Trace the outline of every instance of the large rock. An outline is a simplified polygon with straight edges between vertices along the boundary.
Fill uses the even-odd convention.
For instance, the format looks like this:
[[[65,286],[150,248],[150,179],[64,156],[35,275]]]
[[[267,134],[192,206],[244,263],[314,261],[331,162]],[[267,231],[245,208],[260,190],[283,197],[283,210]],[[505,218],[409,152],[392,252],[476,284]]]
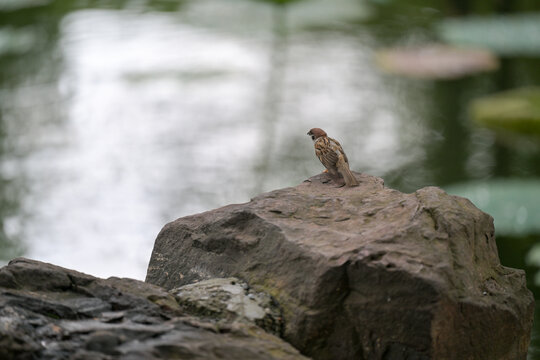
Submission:
[[[288,344],[247,321],[237,321],[232,316],[228,321],[217,324],[212,317],[201,318],[190,316],[180,306],[175,296],[156,286],[131,279],[111,278],[104,280],[56,266],[26,259],[16,259],[0,270],[0,359],[181,359],[205,360],[210,359],[257,359],[261,360],[284,359],[295,360],[306,359]],[[238,308],[238,301],[230,303],[234,309]],[[206,297],[202,289],[199,294]],[[257,298],[263,296],[253,292]],[[217,311],[218,318],[224,317]],[[197,299],[191,295],[192,302]]]
[[[534,304],[531,292],[525,286],[524,271],[503,267],[498,258],[492,218],[478,209],[466,199],[450,195],[432,186],[408,195],[385,187],[381,179],[365,175],[357,175],[361,185],[355,188],[337,188],[328,182],[326,175],[318,175],[297,186],[262,194],[246,204],[232,205],[180,219],[166,225],[157,237],[145,281],[170,289],[197,281],[217,277],[238,276],[254,288],[264,290],[273,295],[283,309],[285,328],[283,337],[304,353],[318,359],[453,359],[498,360],[525,359],[530,337]]]

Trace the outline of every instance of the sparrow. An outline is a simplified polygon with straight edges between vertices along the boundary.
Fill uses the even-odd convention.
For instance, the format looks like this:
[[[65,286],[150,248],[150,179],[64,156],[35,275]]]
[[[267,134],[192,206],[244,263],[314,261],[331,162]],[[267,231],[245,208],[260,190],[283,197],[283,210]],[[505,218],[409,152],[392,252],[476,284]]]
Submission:
[[[346,185],[351,187],[360,185],[357,180],[350,170],[347,157],[342,147],[338,141],[327,136],[326,132],[319,128],[312,128],[307,134],[311,137],[314,142],[315,154],[331,175],[335,177],[342,176]]]

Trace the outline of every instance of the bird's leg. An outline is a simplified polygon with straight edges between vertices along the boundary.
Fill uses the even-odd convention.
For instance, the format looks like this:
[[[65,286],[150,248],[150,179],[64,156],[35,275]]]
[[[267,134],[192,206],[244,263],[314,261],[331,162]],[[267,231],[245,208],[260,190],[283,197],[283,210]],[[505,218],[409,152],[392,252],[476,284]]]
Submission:
[[[333,178],[328,172],[324,173],[323,171],[321,181],[324,184],[328,183],[334,180],[333,179]]]
[[[333,180],[333,179],[335,175],[327,169],[325,168],[322,174],[325,175],[323,178],[326,178],[321,182],[325,184]]]
[[[327,172],[331,179],[333,183],[334,183],[338,186],[335,187],[343,187],[345,184],[345,182],[342,176],[336,171],[332,169]]]

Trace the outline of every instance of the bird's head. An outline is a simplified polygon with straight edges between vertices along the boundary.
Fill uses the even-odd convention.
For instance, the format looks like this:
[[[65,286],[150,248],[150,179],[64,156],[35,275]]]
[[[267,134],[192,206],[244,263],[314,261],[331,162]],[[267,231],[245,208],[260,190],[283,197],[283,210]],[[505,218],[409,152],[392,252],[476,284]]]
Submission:
[[[326,132],[323,130],[319,128],[313,128],[306,134],[309,136],[311,136],[312,140],[315,141],[318,139],[318,138],[327,136]]]

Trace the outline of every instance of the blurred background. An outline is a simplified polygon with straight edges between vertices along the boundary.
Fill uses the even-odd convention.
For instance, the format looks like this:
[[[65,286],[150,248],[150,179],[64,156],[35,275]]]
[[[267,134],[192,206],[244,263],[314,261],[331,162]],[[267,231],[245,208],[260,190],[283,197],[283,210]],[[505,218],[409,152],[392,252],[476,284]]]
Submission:
[[[540,89],[540,22],[540,2],[533,0],[493,1],[471,0],[303,0],[297,1],[221,0],[0,0],[0,264],[22,255],[103,277],[112,275],[144,279],[154,240],[162,225],[177,218],[232,203],[243,203],[261,192],[297,184],[322,170],[306,132],[313,127],[321,127],[343,144],[354,170],[383,177],[387,185],[408,193],[432,184],[466,197],[494,217],[498,247],[503,265],[525,269],[530,289],[540,297]],[[529,359],[540,359],[540,318],[536,318]]]

